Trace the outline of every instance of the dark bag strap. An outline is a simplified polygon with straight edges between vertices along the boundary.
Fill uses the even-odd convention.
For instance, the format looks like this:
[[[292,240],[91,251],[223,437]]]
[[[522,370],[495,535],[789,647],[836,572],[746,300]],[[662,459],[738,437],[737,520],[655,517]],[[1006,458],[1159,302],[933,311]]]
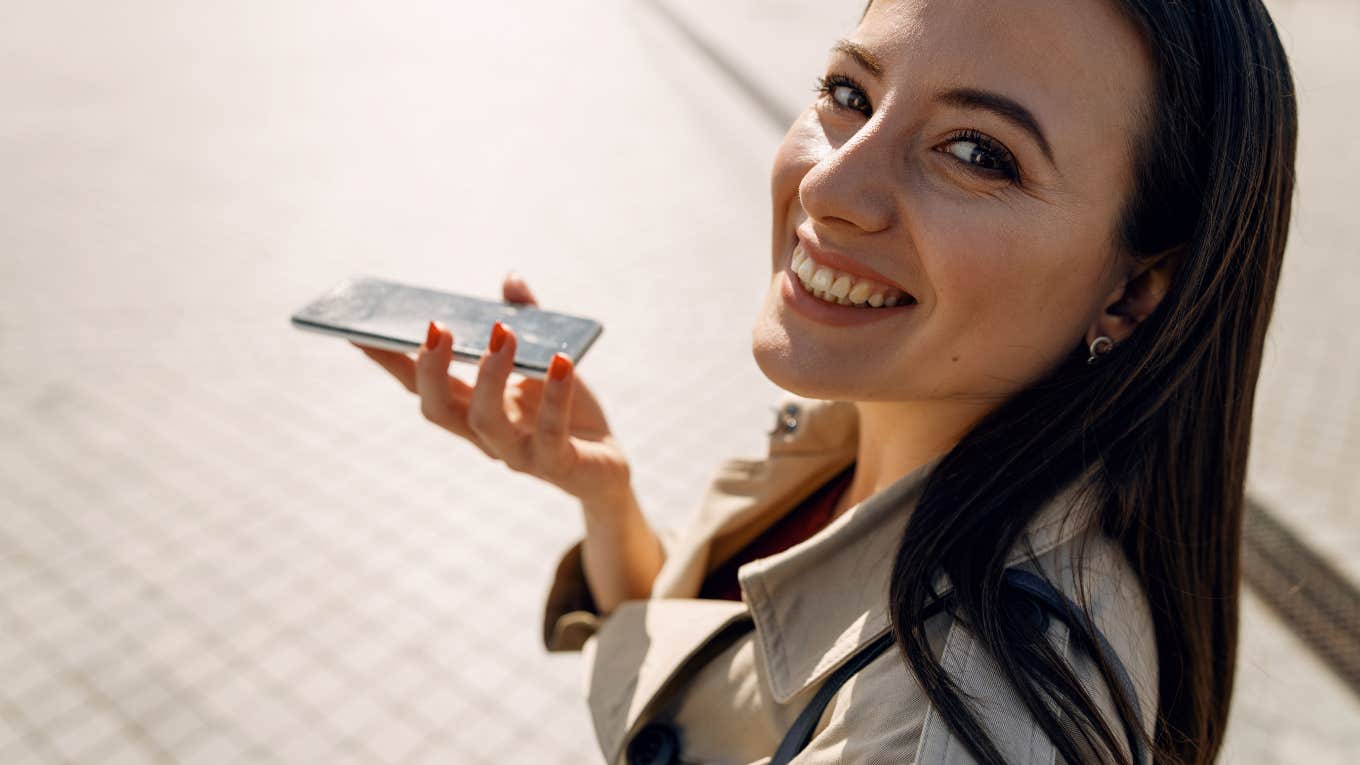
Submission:
[[[1088,653],[1098,649],[1112,666],[1137,719],[1141,720],[1140,706],[1129,674],[1108,641],[1083,610],[1041,577],[1031,572],[1012,568],[1004,572],[1005,585],[1028,596],[1047,613],[1060,619],[1067,624],[1073,635],[1083,635],[1073,626],[1081,624],[1095,636],[1096,646],[1087,645],[1085,640],[1080,643]],[[829,702],[848,679],[894,644],[894,635],[889,631],[860,649],[826,680],[787,732],[771,760],[769,765],[786,765],[807,746]],[[1142,736],[1136,731],[1126,727],[1125,731],[1135,764],[1147,762]],[[931,602],[924,611],[924,618],[930,618],[948,606],[952,599],[947,595]]]

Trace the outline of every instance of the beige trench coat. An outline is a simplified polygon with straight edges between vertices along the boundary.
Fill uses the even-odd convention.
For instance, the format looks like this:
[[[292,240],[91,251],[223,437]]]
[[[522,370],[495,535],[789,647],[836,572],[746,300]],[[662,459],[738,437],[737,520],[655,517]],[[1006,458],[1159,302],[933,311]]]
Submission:
[[[649,598],[623,602],[602,620],[594,610],[580,561],[580,539],[561,558],[545,602],[544,639],[548,651],[582,651],[584,683],[597,739],[607,764],[625,763],[628,742],[648,723],[667,722],[678,732],[685,763],[767,764],[782,737],[826,677],[858,649],[889,630],[886,602],[893,555],[931,462],[851,508],[812,537],[780,553],[746,563],[737,571],[744,602],[696,598],[705,575],[855,459],[859,412],[851,402],[814,400],[784,393],[778,405],[793,416],[771,434],[765,459],[731,458],[720,465],[696,513],[684,527],[659,529],[666,557]],[[1135,686],[1145,729],[1151,731],[1157,703],[1157,657],[1150,614],[1141,588],[1116,544],[1096,532],[1070,488],[1036,516],[1008,563],[1022,565],[1032,551],[1042,572],[1070,598],[1077,600],[1075,550],[1085,547],[1081,562],[1090,614],[1126,667]],[[793,761],[799,765],[842,763],[973,763],[893,646],[853,676],[828,705],[808,747]],[[965,628],[944,611],[927,621],[927,634],[943,665],[964,692],[981,698],[981,719],[1010,763],[1055,763],[1054,747],[1010,689],[999,668]],[[1107,689],[1091,661],[1069,643],[1064,623],[1051,619],[1048,635],[1090,690],[1117,735],[1121,730]],[[733,642],[730,631],[747,618],[755,624]],[[936,588],[950,587],[942,576]]]

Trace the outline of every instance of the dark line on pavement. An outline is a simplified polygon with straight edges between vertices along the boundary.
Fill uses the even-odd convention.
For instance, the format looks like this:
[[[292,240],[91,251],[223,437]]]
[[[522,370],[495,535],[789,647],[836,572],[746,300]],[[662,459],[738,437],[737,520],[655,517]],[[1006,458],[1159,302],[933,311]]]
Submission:
[[[1246,581],[1295,633],[1356,695],[1360,697],[1360,593],[1348,579],[1293,534],[1255,499],[1248,496],[1245,508],[1243,566]]]
[[[741,68],[716,47],[703,38],[683,19],[670,9],[663,0],[644,0],[644,4],[652,8],[742,91],[766,120],[781,132],[786,131],[796,115],[779,104],[778,100],[743,72]]]

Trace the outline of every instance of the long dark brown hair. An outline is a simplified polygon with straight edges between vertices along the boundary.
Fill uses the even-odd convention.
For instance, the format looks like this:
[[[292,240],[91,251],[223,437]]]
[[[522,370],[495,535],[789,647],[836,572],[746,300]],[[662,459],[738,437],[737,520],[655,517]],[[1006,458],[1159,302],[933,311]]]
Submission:
[[[944,718],[981,763],[1004,763],[1000,752],[925,640],[923,610],[934,596],[931,583],[941,571],[952,581],[957,614],[993,657],[1066,762],[1089,762],[1094,752],[1104,760],[1127,762],[1116,721],[1107,721],[1059,654],[1013,606],[1002,588],[1002,563],[1036,513],[1063,487],[1087,474],[1101,530],[1118,542],[1145,589],[1155,629],[1159,664],[1158,717],[1146,744],[1160,763],[1209,763],[1223,744],[1236,660],[1243,495],[1255,389],[1291,215],[1297,116],[1291,72],[1272,20],[1259,0],[1119,0],[1128,18],[1141,30],[1157,68],[1155,93],[1135,153],[1135,179],[1120,226],[1125,250],[1143,259],[1179,247],[1180,263],[1159,308],[1098,365],[1088,365],[1082,348],[1037,383],[1007,400],[967,434],[933,469],[895,557],[889,607],[894,635],[904,659]],[[1123,722],[1143,732],[1105,659],[1096,656]]]

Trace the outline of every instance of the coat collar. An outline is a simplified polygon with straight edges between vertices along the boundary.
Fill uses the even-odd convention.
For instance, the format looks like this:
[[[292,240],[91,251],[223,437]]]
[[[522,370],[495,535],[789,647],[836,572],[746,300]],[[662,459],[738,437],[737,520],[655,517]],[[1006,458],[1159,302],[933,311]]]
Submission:
[[[813,536],[777,554],[749,562],[738,569],[738,578],[751,613],[775,701],[785,704],[808,687],[817,685],[858,649],[890,629],[886,606],[893,559],[907,522],[937,457],[851,508]],[[698,522],[691,526],[694,544],[679,546],[685,558],[669,562],[654,584],[653,597],[696,598],[710,560],[724,560],[854,460],[857,447],[858,411],[853,402],[815,400],[787,394],[780,401],[779,422],[770,435],[769,457],[764,460],[729,460],[723,464],[702,505]],[[1028,527],[1028,536],[1006,562],[1010,566],[1062,544],[1085,528],[1084,513],[1068,514],[1079,480],[1041,511]],[[948,591],[950,584],[941,575],[936,591]]]
[[[785,393],[779,402],[775,428],[769,432],[768,457],[762,459],[734,458],[721,462],[699,506],[697,517],[687,525],[653,584],[653,597],[696,598],[711,561],[724,561],[852,461],[857,450],[858,414],[853,402],[809,399]]]

